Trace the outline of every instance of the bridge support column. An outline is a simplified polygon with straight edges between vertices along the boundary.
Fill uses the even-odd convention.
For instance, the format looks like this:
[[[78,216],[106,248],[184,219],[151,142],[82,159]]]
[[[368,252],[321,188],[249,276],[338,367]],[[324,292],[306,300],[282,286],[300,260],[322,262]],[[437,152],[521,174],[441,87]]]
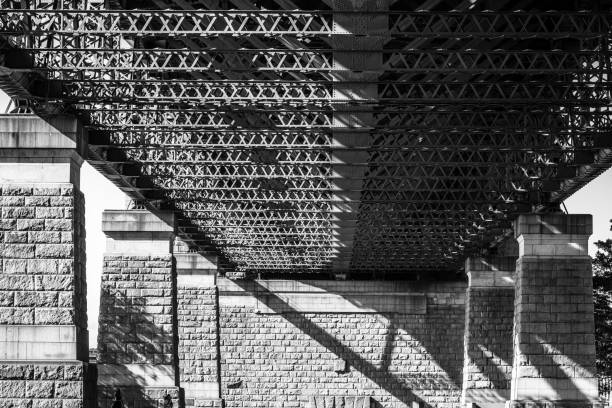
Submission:
[[[557,214],[535,215],[520,215],[513,228],[519,244],[519,258],[517,262],[516,275],[514,318],[514,352],[510,407],[559,406],[589,406],[596,403],[598,397],[597,380],[595,376],[595,356],[591,260],[588,254],[588,238],[592,232],[592,217],[588,215],[571,215]]]
[[[220,390],[220,381],[218,297],[218,290],[216,284],[217,260],[215,255],[206,255],[195,253],[175,252],[175,257],[177,276],[177,309],[178,331],[178,347],[180,382],[184,394],[185,406],[190,407],[221,407]]]
[[[503,407],[510,395],[510,385],[512,366],[512,334],[514,307],[514,271],[517,257],[473,258],[467,259],[465,269],[469,279],[466,300],[466,320],[464,342],[464,368],[462,394],[462,406],[470,407],[474,404],[478,407]]]
[[[174,220],[172,215],[166,214],[159,217],[145,210],[108,210],[103,213],[102,227],[107,237],[107,251],[104,256],[104,263],[102,277],[98,343],[98,381],[99,407],[109,408],[116,389],[121,390],[123,402],[130,407],[162,407],[167,394],[172,398],[174,407],[178,406],[179,391],[178,386],[176,328],[176,277],[173,265],[172,250],[174,235]]]
[[[79,174],[82,160],[77,150],[82,135],[76,120],[58,118],[51,121],[54,126],[33,115],[5,115],[0,118],[0,269],[2,273],[0,277],[0,407],[79,408],[88,405],[87,396],[96,394],[94,390],[88,388],[88,341],[86,308],[84,218],[84,198],[79,189]]]

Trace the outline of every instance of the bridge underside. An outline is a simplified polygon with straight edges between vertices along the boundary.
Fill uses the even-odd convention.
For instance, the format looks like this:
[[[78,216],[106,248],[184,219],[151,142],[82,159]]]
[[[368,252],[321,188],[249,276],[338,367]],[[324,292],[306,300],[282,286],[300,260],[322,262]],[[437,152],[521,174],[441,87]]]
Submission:
[[[16,110],[36,112],[39,116],[75,115],[88,127],[88,159],[147,209],[176,212],[179,235],[196,250],[217,251],[226,270],[284,276],[288,273],[347,273],[354,277],[389,277],[410,273],[455,271],[469,254],[495,253],[497,244],[511,233],[511,223],[520,212],[555,212],[564,199],[609,166],[612,158],[610,131],[610,3],[606,1],[486,1],[342,0],[97,1],[3,1],[0,13],[1,55],[0,85],[16,102]]]

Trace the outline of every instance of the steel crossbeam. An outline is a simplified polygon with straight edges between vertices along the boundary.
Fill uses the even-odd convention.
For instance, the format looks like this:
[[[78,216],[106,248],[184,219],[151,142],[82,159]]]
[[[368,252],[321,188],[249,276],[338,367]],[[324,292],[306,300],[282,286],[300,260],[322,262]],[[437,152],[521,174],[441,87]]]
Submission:
[[[72,35],[79,36],[89,35],[178,36],[199,36],[203,37],[225,35],[239,36],[262,35],[307,35],[314,36],[341,35],[398,36],[424,38],[534,38],[595,38],[610,31],[612,17],[609,13],[575,12],[448,12],[422,11],[413,12],[401,11],[282,11],[260,10],[244,11],[174,10],[144,11],[122,10],[0,10],[0,33],[7,35],[26,34],[30,36]],[[342,22],[355,16],[369,17],[373,20],[380,15],[389,17],[389,25],[384,29],[371,28],[367,23],[352,32],[344,28]]]
[[[562,50],[546,51],[531,51],[497,50],[493,51],[461,50],[350,50],[325,49],[317,50],[248,49],[228,50],[151,49],[59,49],[27,49],[34,55],[35,65],[22,65],[16,60],[18,53],[14,51],[5,55],[7,66],[14,69],[68,72],[54,77],[58,79],[70,79],[75,73],[87,79],[102,79],[110,73],[121,75],[118,79],[138,80],[143,79],[143,73],[168,72],[234,72],[281,71],[305,73],[310,72],[337,72],[350,71],[349,67],[334,63],[333,56],[342,53],[349,57],[354,54],[367,55],[382,54],[383,64],[365,68],[369,72],[420,73],[449,73],[544,74],[562,75],[567,74],[610,74],[611,69],[597,50],[571,52]]]
[[[126,102],[157,103],[203,101],[210,103],[228,103],[246,101],[252,104],[258,102],[274,105],[293,104],[297,103],[344,104],[349,100],[353,103],[380,103],[389,102],[413,104],[417,103],[465,103],[469,104],[480,103],[502,104],[505,100],[514,104],[579,105],[609,105],[611,85],[606,82],[510,82],[431,82],[376,82],[370,83],[378,89],[378,96],[373,98],[359,92],[362,82],[345,82],[339,83],[325,82],[257,81],[174,81],[153,80],[145,81],[111,80],[89,81],[61,81],[64,91],[59,95],[51,95],[74,103],[97,102]]]
[[[535,3],[512,11],[507,5],[488,12],[478,0],[466,11],[444,11],[443,2],[434,9],[401,10],[409,2],[383,0],[360,10],[356,2],[333,2],[328,10],[205,10],[181,10],[182,5],[157,2],[147,10],[105,10],[103,2],[23,2],[0,0],[0,85],[35,112],[77,113],[88,126],[92,164],[108,173],[126,191],[154,207],[176,210],[180,233],[194,248],[216,249],[235,270],[276,274],[348,272],[363,276],[383,276],[387,273],[455,271],[465,255],[483,251],[510,228],[512,218],[519,212],[549,208],[612,164],[612,125],[609,39],[612,17],[609,7],[579,12],[559,0],[563,11],[542,12]]]

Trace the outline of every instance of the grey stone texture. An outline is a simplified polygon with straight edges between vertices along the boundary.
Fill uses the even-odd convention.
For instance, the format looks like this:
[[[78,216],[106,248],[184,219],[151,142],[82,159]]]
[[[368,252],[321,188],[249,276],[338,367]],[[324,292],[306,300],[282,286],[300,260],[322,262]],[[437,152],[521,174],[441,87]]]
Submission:
[[[396,408],[409,406],[416,401],[434,407],[457,407],[460,401],[463,364],[463,335],[465,319],[465,283],[363,282],[305,281],[290,283],[287,289],[264,287],[264,282],[231,282],[219,279],[222,396],[226,407],[305,407],[315,397],[370,397],[374,406]],[[358,303],[375,293],[382,297],[392,293],[424,293],[427,298],[427,314],[389,313],[336,313],[332,302],[327,313],[288,312],[284,307],[277,313],[257,314],[257,297],[265,292],[267,298],[277,293],[280,298],[283,291],[310,291],[318,293],[342,294],[343,298]]]
[[[194,288],[178,286],[178,352],[180,377],[181,383],[217,383],[219,374],[218,369],[218,342],[217,319],[217,288]]]
[[[0,186],[0,263],[2,274],[0,281],[0,324],[8,325],[31,324],[56,325],[75,325],[83,331],[87,329],[86,307],[84,205],[83,194],[70,184],[43,187],[35,185],[17,185],[5,184]]]
[[[595,354],[591,263],[589,259],[547,259],[546,263],[538,259],[522,257],[517,263],[517,282],[515,302],[515,359],[518,359],[516,370],[521,379],[544,379],[554,389],[571,400],[589,399],[582,392],[576,380],[595,377]],[[530,381],[537,388],[538,381]]]
[[[75,362],[55,362],[0,362],[0,407],[5,408],[19,407],[30,408],[78,408],[86,406],[93,406],[92,401],[88,401],[88,397],[94,395],[95,391],[91,387],[95,382],[87,363]]]
[[[98,363],[121,363],[174,364],[173,347],[173,281],[171,256],[108,255],[104,257],[102,280],[98,343]]]
[[[119,387],[122,394],[122,400],[125,408],[160,408],[164,407],[164,397],[169,394],[174,408],[180,408],[180,396],[178,387],[152,387],[130,386],[123,386]],[[114,387],[98,387],[98,403],[100,408],[110,408],[112,405],[115,389]]]
[[[47,408],[78,408],[90,405],[87,396],[95,394],[86,384],[96,384],[89,379],[91,374],[87,364],[76,360],[87,358],[87,334],[84,229],[84,199],[82,193],[70,183],[57,184],[0,184],[0,324],[6,337],[0,340],[0,356],[18,356],[21,361],[0,361],[0,407]],[[57,340],[43,338],[14,340],[8,334],[17,334],[17,327],[31,333],[61,332],[75,333],[65,348],[53,342]],[[44,350],[56,350],[59,356],[70,354],[70,358],[56,358],[44,356]],[[20,340],[31,340],[32,351]]]
[[[174,386],[175,380],[172,368],[168,385],[154,385],[158,379],[146,377],[155,366],[176,366],[175,321],[175,286],[176,278],[173,274],[171,255],[104,255],[98,341],[98,363],[101,374],[105,369],[105,365],[121,368],[136,365],[144,375],[140,378],[128,375],[124,378],[99,378],[98,387],[98,407],[107,407],[111,402],[115,388],[121,388],[125,402],[137,403],[140,408],[163,406],[163,398],[167,391],[173,397],[175,406],[178,406],[178,387]]]
[[[591,260],[587,253],[588,237],[592,231],[592,216],[584,215],[545,214],[520,216],[515,223],[515,234],[519,243],[520,256],[516,265],[516,282],[514,308],[514,350],[511,401],[507,406],[515,406],[531,401],[542,402],[553,402],[556,406],[597,404],[597,381],[595,377],[595,354]]]
[[[511,382],[513,350],[512,345],[514,305],[514,290],[510,288],[492,288],[469,288],[467,298],[467,319],[466,338],[467,356],[466,367],[464,372],[466,389],[473,390],[504,390],[509,393]]]

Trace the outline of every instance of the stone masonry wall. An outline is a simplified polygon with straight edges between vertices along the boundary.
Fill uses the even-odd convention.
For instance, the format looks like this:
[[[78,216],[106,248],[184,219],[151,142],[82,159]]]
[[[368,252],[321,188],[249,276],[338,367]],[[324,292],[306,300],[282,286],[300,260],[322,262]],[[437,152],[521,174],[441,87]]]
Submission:
[[[172,260],[171,255],[104,255],[98,341],[98,360],[99,370],[103,370],[105,364],[121,367],[128,364],[143,364],[143,368],[153,365],[174,365],[176,351],[173,336],[174,325],[173,316],[173,302],[175,287],[173,287]],[[119,386],[124,396],[124,402],[145,407],[148,401],[153,407],[163,403],[163,397],[167,392],[176,400],[178,396],[173,388],[156,389],[144,387],[134,387],[133,383]],[[116,386],[98,386],[99,406],[103,407],[110,406]],[[131,375],[129,381],[135,381]]]
[[[362,285],[330,281],[302,281],[326,293],[343,295],[341,301],[362,307],[367,296],[377,292],[382,298],[393,292],[426,293],[427,309],[426,314],[386,313],[334,313],[334,301],[330,301],[328,313],[288,312],[286,308],[277,313],[267,311],[252,300],[258,283],[220,284],[220,319],[222,394],[226,407],[319,407],[325,397],[346,397],[343,401],[354,401],[354,397],[371,397],[372,406],[390,408],[410,406],[415,400],[431,407],[457,407],[460,401],[463,361],[463,333],[465,321],[465,283],[395,283],[370,281]]]
[[[114,363],[127,364],[134,363],[173,364],[173,356],[172,277],[172,256],[138,256],[106,255],[103,260],[102,289],[99,321],[100,325],[98,340],[98,363]]]
[[[181,383],[214,384],[218,382],[218,348],[217,325],[217,291],[216,287],[208,288],[193,288],[178,286],[178,293],[178,351],[180,379]],[[186,405],[193,405],[198,402],[186,396]]]
[[[473,390],[487,390],[491,389],[504,390],[509,390],[511,383],[513,348],[512,340],[513,330],[514,300],[514,290],[506,288],[470,288],[468,291],[469,347],[467,351],[469,360],[466,364],[466,388]]]
[[[521,257],[517,263],[517,282],[515,298],[515,342],[516,374],[519,379],[522,392],[547,392],[556,399],[573,400],[587,400],[597,394],[594,367],[595,355],[591,263],[589,257],[555,259],[549,258],[544,262],[536,257]]]
[[[87,364],[77,361],[75,357],[84,358],[87,354],[87,334],[84,235],[84,198],[80,191],[70,184],[54,185],[27,185],[5,184],[0,186],[0,323],[3,351],[12,355],[17,352],[21,361],[0,361],[0,407],[47,408],[79,408],[87,404],[86,392]],[[38,333],[69,331],[72,343],[56,344],[59,356],[66,352],[61,348],[66,345],[71,351],[71,362],[52,361],[54,357],[45,357],[46,361],[28,357],[32,355],[39,356],[46,352],[41,345],[54,339],[25,337],[21,339],[14,337],[21,330]],[[37,341],[42,344],[25,344],[20,340]],[[20,346],[18,352],[13,347],[16,343]]]
[[[45,187],[29,185],[0,185],[0,260],[2,271],[0,282],[0,324],[21,325],[74,325],[86,331],[86,289],[84,275],[84,199],[82,194],[70,184],[59,187]]]
[[[197,289],[178,287],[178,320],[180,373],[181,381],[198,383],[203,382],[217,382],[217,357],[216,288]]]

